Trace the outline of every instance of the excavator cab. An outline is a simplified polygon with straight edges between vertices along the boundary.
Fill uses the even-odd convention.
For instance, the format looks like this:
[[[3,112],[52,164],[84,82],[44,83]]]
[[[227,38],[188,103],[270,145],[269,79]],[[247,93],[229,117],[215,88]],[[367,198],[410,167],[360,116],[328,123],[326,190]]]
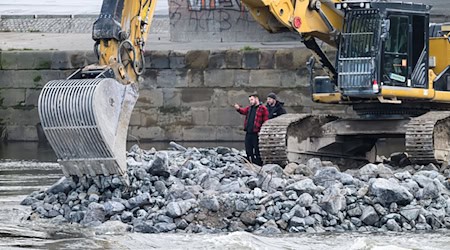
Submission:
[[[392,86],[422,88],[428,88],[428,62],[429,46],[428,42],[429,6],[420,4],[379,2],[373,2],[365,8],[350,8],[345,10],[345,22],[340,38],[337,62],[337,81],[338,87],[344,96],[356,98],[370,98],[379,95],[383,86]]]

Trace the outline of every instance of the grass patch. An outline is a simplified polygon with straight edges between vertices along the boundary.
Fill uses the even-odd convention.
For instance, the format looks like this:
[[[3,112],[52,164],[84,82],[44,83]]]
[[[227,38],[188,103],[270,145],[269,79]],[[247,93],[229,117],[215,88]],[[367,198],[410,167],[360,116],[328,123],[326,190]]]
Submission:
[[[256,48],[249,46],[245,46],[240,50],[243,51],[258,51],[259,49],[260,48]]]
[[[39,75],[33,78],[33,80],[34,82],[38,82],[42,80],[42,77],[43,76]]]
[[[8,48],[8,51],[31,51],[34,49],[30,48],[19,48],[21,49],[17,48]]]
[[[51,67],[51,61],[42,61],[38,66],[39,69],[50,69]]]

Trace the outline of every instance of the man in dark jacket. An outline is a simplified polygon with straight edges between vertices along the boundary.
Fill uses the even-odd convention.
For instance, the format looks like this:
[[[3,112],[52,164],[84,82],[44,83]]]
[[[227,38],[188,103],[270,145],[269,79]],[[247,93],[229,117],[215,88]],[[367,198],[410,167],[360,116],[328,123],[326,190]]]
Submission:
[[[246,116],[244,123],[244,130],[246,131],[245,142],[245,146],[247,157],[249,161],[258,165],[262,165],[263,163],[260,156],[259,147],[258,133],[259,133],[262,125],[268,118],[268,111],[266,107],[260,102],[257,94],[253,94],[249,96],[250,106],[243,108],[236,104],[234,106],[237,111],[241,114]]]
[[[286,114],[286,112],[283,106],[284,104],[284,103],[278,100],[278,98],[275,93],[269,93],[267,97],[267,107],[269,114],[269,119],[271,119],[279,116],[283,114]]]

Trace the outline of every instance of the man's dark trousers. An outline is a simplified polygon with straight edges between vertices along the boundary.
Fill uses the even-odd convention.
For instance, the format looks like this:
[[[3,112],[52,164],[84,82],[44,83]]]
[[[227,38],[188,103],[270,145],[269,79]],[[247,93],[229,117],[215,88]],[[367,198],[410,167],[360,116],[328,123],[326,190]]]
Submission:
[[[247,131],[245,138],[245,146],[247,157],[248,160],[253,163],[261,166],[262,165],[262,161],[260,156],[258,134],[256,133],[248,133]]]

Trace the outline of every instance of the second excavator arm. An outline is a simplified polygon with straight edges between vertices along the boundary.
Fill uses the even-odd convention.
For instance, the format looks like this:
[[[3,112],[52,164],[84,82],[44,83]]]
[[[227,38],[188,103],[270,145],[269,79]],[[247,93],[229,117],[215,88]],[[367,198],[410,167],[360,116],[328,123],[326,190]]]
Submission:
[[[327,57],[315,40],[316,37],[333,47],[338,47],[338,36],[342,29],[344,20],[344,14],[336,6],[336,4],[348,4],[344,1],[338,0],[281,0],[277,1],[265,0],[241,0],[247,7],[254,18],[261,26],[270,32],[279,32],[287,29],[299,33],[303,42],[307,48],[311,50],[319,61],[334,83],[336,80],[336,70],[334,66]]]

